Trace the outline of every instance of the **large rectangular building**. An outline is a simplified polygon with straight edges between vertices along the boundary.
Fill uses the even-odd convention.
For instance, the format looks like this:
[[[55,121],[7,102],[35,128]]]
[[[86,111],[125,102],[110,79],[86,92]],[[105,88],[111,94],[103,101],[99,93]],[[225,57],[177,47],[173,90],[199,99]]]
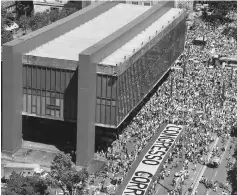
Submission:
[[[66,18],[14,41],[7,43],[3,47],[3,150],[11,154],[21,146],[22,138],[22,115],[32,116],[56,120],[77,122],[77,164],[84,165],[93,157],[95,140],[95,126],[117,128],[140,103],[166,73],[184,49],[185,33],[186,28],[185,23],[186,11],[174,8],[174,1],[167,2],[160,2],[154,6],[148,6],[125,4],[114,2],[108,2],[96,3]]]

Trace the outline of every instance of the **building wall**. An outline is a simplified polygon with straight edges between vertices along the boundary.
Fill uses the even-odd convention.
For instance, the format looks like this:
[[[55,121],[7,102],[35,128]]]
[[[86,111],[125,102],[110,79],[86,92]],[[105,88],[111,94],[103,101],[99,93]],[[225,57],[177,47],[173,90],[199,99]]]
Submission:
[[[157,82],[170,67],[177,57],[182,53],[184,45],[185,25],[185,21],[183,20],[175,27],[153,47],[122,73],[119,77],[103,74],[96,74],[96,106],[95,119],[96,125],[109,126],[117,127],[127,116],[142,100],[149,92]],[[64,69],[23,64],[23,114],[46,118],[76,122],[77,112],[77,80],[78,78],[77,71]]]
[[[185,20],[183,20],[161,40],[153,47],[148,51],[139,59],[133,64],[121,75],[119,77],[117,81],[118,94],[117,95],[117,114],[116,119],[117,124],[121,123],[124,120],[131,110],[133,110],[137,105],[161,78],[174,62],[177,58],[183,51],[184,47],[185,35]]]
[[[70,70],[45,67],[40,66],[30,65],[23,64],[23,114],[60,120],[71,120],[76,121],[76,114],[77,100],[76,102],[77,94],[77,75],[76,71]]]
[[[116,105],[117,95],[117,86],[116,77],[107,75],[99,74],[97,74],[97,79],[96,84],[97,82],[96,91],[96,97],[97,95],[96,102],[96,123],[110,125],[116,126],[116,109],[117,103]]]

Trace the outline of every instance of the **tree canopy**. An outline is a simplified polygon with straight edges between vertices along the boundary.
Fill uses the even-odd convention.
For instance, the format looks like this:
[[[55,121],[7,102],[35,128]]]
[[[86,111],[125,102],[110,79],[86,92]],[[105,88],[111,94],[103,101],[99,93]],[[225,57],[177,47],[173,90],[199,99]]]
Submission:
[[[82,194],[83,190],[87,182],[89,174],[88,173],[85,168],[80,169],[82,170],[77,171],[75,166],[72,162],[71,160],[71,156],[63,153],[58,153],[55,157],[53,161],[52,160],[50,176],[52,181],[52,184],[57,186],[57,187],[61,188],[65,194],[66,190],[68,191],[70,195],[75,194],[73,193]]]
[[[10,26],[14,21],[14,15],[11,13],[7,12],[5,8],[1,7],[1,45],[12,40],[13,38],[13,33],[9,31],[7,31],[5,30],[6,26]]]
[[[14,172],[13,172],[10,177],[10,178],[7,182],[6,191],[2,194],[5,195],[17,195],[21,194],[28,195],[45,195],[49,194],[48,187],[48,182],[45,180],[41,179],[38,175],[30,176],[25,177],[21,175]]]

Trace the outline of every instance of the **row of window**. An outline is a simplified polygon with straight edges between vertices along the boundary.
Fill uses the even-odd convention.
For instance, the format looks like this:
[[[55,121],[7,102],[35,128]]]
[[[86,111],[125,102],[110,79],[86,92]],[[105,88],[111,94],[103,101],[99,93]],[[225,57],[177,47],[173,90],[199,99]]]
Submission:
[[[146,94],[180,54],[183,50],[184,43],[185,23],[183,21],[169,33],[157,44],[143,56],[139,59],[122,74],[118,78],[105,75],[97,74],[96,86],[96,123],[111,125],[117,125],[138,103],[142,98]],[[68,120],[76,120],[77,114],[77,85],[78,80],[77,71],[40,67],[42,66],[23,65],[23,110],[25,112],[42,116],[48,116]],[[170,42],[171,38],[178,41]]]
[[[117,85],[118,85],[118,110],[117,123],[120,123],[124,118],[138,103],[143,97],[143,96],[149,92],[153,86],[162,76],[181,53],[182,53],[184,45],[185,27],[184,21],[181,23],[168,34],[156,45],[142,57],[139,59],[119,77]],[[176,36],[176,41],[172,42],[171,43],[169,39],[167,39],[174,35]],[[176,31],[176,33],[172,32],[172,31]],[[182,27],[184,29],[181,31]]]

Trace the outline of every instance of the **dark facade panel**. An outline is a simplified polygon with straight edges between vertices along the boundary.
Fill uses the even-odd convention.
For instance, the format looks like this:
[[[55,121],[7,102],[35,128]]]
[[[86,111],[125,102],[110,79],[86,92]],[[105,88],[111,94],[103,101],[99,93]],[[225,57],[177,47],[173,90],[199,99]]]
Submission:
[[[76,120],[77,96],[77,75],[75,71],[69,70],[64,70],[53,68],[48,68],[40,66],[36,66],[28,65],[23,64],[23,112],[28,114],[32,114],[38,116],[51,118],[63,120],[63,119],[70,120]]]
[[[110,75],[97,74],[97,79],[96,84],[97,82],[96,91],[96,117],[96,123],[106,125],[113,125],[113,127],[116,123],[116,96],[117,91],[116,82],[116,77],[108,76]]]
[[[163,75],[182,52],[184,47],[185,31],[185,21],[183,21],[171,31],[151,49],[147,52],[123,73],[117,78],[109,75],[97,74],[96,87],[96,113],[95,120],[97,124],[112,126],[117,126],[127,115],[131,110],[135,108],[145,95],[151,90],[154,85]],[[71,121],[76,121],[77,117],[77,82],[78,78],[77,71],[37,66],[27,65],[23,64],[23,111],[29,114],[49,118]]]
[[[118,87],[117,92],[118,92],[117,101],[118,102],[116,122],[116,125],[119,125],[129,113],[142,99],[146,95],[169,68],[183,51],[184,47],[185,35],[185,30],[186,28],[184,19],[161,40],[153,47],[140,58],[118,77],[117,83]]]

